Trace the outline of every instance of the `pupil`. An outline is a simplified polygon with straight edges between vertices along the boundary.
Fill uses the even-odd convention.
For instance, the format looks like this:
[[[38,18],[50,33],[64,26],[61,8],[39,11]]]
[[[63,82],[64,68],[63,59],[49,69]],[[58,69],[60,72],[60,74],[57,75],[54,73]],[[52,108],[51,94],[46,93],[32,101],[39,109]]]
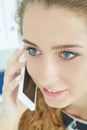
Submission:
[[[64,57],[70,57],[70,53],[66,52],[64,52]]]
[[[30,49],[30,51],[32,54],[36,54],[37,52],[37,50],[35,49]]]

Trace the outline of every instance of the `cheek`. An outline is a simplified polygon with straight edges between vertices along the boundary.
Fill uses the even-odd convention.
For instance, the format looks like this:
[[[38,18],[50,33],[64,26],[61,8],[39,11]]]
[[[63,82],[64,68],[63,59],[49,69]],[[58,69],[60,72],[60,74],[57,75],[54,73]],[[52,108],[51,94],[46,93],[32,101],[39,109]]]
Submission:
[[[65,79],[69,86],[68,87],[73,91],[80,90],[81,92],[81,89],[84,85],[84,87],[87,86],[87,77],[86,79],[87,75],[87,64],[83,62],[83,64],[81,61],[80,65],[78,62],[77,66],[76,64],[74,69],[74,67],[68,70],[65,71],[69,73],[66,73],[66,75],[64,75]]]
[[[73,72],[73,77],[71,78],[75,79],[72,81],[74,81],[81,84],[81,83],[85,84],[83,83],[86,81],[87,69],[86,65],[87,66],[86,64],[81,64],[80,62],[80,66],[79,64]]]
[[[27,62],[27,67],[28,71],[31,76],[36,75],[37,75],[38,69],[38,68],[36,64],[33,64],[29,62]]]
[[[41,71],[40,72],[41,68],[39,62],[38,60],[38,62],[34,60],[31,60],[31,58],[27,57],[27,61],[26,64],[29,75],[31,76],[34,81],[37,81]]]

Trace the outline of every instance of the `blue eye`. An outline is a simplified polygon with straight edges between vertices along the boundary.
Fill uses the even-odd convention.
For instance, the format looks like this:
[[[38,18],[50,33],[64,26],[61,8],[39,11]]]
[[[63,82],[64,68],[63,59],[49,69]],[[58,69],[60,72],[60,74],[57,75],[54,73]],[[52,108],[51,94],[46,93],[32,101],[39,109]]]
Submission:
[[[69,60],[67,59],[71,59],[75,57],[77,55],[72,52],[64,51],[66,52],[62,52],[62,56],[63,58]]]
[[[30,54],[34,56],[40,54],[40,51],[34,48],[28,48],[25,50],[28,50]]]

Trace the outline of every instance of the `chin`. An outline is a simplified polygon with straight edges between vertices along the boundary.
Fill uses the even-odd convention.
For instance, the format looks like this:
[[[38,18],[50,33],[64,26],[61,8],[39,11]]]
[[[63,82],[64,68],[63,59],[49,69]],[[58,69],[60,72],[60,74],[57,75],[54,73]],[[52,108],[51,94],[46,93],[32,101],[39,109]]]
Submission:
[[[68,104],[62,103],[57,104],[59,103],[55,103],[51,101],[50,102],[45,99],[46,104],[50,107],[55,108],[63,109],[64,108],[68,106]]]

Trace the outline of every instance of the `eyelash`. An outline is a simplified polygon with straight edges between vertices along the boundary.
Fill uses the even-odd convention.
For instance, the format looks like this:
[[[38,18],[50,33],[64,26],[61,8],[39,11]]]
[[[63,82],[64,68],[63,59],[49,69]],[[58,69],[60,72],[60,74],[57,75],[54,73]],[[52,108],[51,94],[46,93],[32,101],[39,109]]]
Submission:
[[[65,51],[61,51],[59,55],[61,57],[65,60],[68,61],[66,60],[71,60],[77,57],[78,55],[79,57],[79,53],[74,52],[67,50],[68,51],[63,50]],[[70,57],[72,58],[67,58],[62,55],[65,53],[66,53],[72,56]]]
[[[32,47],[29,47],[24,49],[28,51],[30,55],[35,56],[39,55],[37,54],[33,54],[29,51],[32,49],[33,50],[40,51],[38,50],[37,49]]]
[[[73,52],[69,50],[64,51],[66,50],[62,51],[58,54],[58,55],[63,58],[63,59],[67,61],[67,60],[71,60],[77,57],[78,55],[79,57],[79,53]],[[29,51],[32,49],[37,50],[35,51],[40,51],[38,50],[37,49],[32,47],[29,47],[24,49],[30,52],[28,53],[33,56],[37,56],[42,54],[41,53],[39,54],[33,54]],[[68,54],[73,56],[71,58],[67,58],[63,56],[64,53],[67,53]]]

